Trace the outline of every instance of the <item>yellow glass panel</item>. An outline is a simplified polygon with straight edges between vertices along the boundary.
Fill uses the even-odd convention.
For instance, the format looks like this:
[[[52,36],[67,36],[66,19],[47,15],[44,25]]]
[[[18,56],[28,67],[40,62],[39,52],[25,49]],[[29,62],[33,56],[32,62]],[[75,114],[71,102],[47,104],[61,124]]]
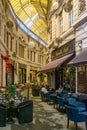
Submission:
[[[48,5],[49,1],[50,1],[51,4],[52,0],[13,0],[9,0],[10,4],[11,4],[13,9],[15,13],[19,18],[26,26],[43,40],[47,42],[47,21],[45,20],[47,20],[46,16],[47,18],[48,8],[49,8]]]

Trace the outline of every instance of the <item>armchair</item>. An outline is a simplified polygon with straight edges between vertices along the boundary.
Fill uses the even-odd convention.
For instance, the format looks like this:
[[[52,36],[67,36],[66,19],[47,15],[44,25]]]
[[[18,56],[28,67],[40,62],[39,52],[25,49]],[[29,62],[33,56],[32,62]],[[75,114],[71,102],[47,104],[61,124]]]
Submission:
[[[61,107],[62,109],[66,106],[65,105],[66,100],[65,97],[61,97],[57,96],[57,100],[59,107],[59,111]]]
[[[0,106],[0,127],[2,127],[6,126],[6,123],[7,111],[5,107]]]
[[[78,110],[80,109],[73,107],[66,105],[65,105],[67,117],[67,128],[69,128],[69,123],[70,119],[72,121],[74,121],[76,128],[76,130],[78,129],[77,124],[79,122],[84,122],[85,120],[84,112]]]
[[[41,97],[42,101],[48,100],[47,99],[47,93],[44,93],[42,90],[41,92]]]
[[[86,111],[86,108],[84,103],[76,101],[76,99],[74,98],[68,98],[66,104],[67,102],[67,105],[71,106],[76,107],[80,110],[78,111]]]
[[[29,100],[31,101],[27,101],[26,103],[22,103],[22,104],[18,106],[18,121],[20,124],[32,122],[33,118],[33,101]]]
[[[54,97],[51,97],[52,92],[48,92],[47,95],[47,101],[48,105],[49,103],[54,101],[53,98]]]
[[[63,107],[64,109],[64,107],[66,103],[66,98],[68,94],[67,92],[63,92],[59,95],[61,96],[57,96],[57,103],[59,106],[59,111],[61,106],[62,109]]]

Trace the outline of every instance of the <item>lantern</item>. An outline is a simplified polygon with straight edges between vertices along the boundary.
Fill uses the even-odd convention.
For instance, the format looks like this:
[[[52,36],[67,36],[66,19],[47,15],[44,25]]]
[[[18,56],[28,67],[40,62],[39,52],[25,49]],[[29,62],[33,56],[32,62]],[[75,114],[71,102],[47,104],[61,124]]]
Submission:
[[[2,56],[3,60],[7,61],[8,59],[9,61],[9,56],[3,56],[3,58]]]
[[[69,0],[69,2],[65,3],[64,7],[64,11],[68,13],[69,12],[72,10],[72,4]]]
[[[57,10],[55,9],[57,9],[59,5],[58,2],[54,2],[53,5],[53,9]]]
[[[6,63],[8,64],[7,65],[10,67],[12,67],[13,63],[10,61]]]
[[[35,42],[34,41],[30,41],[29,44],[29,46],[31,49],[35,47]]]

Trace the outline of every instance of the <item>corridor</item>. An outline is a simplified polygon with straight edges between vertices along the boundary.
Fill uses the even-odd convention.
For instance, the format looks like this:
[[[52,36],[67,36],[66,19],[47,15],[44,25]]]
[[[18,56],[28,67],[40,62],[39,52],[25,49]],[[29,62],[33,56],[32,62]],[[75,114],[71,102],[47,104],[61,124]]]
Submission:
[[[0,127],[0,130],[75,130],[75,127],[73,122],[70,122],[70,129],[67,129],[66,127],[67,121],[66,114],[62,112],[58,112],[58,110],[54,109],[53,105],[48,105],[47,102],[42,102],[40,97],[33,97],[31,94],[30,99],[32,99],[34,104],[34,107],[33,112],[34,110],[33,117],[33,122],[28,124],[24,124],[22,125],[18,124],[17,119],[15,119],[15,123],[13,124],[7,124],[6,127]],[[79,124],[78,122],[78,130],[85,130],[85,123],[81,123]]]

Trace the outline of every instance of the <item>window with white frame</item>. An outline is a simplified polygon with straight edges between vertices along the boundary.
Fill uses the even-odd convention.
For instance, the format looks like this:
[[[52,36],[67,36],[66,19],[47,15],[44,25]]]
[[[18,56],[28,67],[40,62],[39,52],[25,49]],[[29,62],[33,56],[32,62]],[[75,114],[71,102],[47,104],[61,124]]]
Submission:
[[[24,46],[20,45],[19,46],[19,56],[23,58],[24,58]]]
[[[16,39],[16,42],[15,51],[17,55],[17,41]]]
[[[69,26],[71,26],[73,22],[73,13],[72,9],[69,13]]]
[[[30,58],[29,53],[30,55],[30,51],[28,47],[27,59],[28,58],[29,59]]]
[[[63,20],[62,11],[59,16],[59,22],[60,34],[62,34],[63,30]]]
[[[44,57],[42,55],[38,55],[38,62],[41,64],[45,63],[44,62]]]
[[[35,62],[36,54],[36,52],[32,51],[30,51],[30,60],[34,62]]]

